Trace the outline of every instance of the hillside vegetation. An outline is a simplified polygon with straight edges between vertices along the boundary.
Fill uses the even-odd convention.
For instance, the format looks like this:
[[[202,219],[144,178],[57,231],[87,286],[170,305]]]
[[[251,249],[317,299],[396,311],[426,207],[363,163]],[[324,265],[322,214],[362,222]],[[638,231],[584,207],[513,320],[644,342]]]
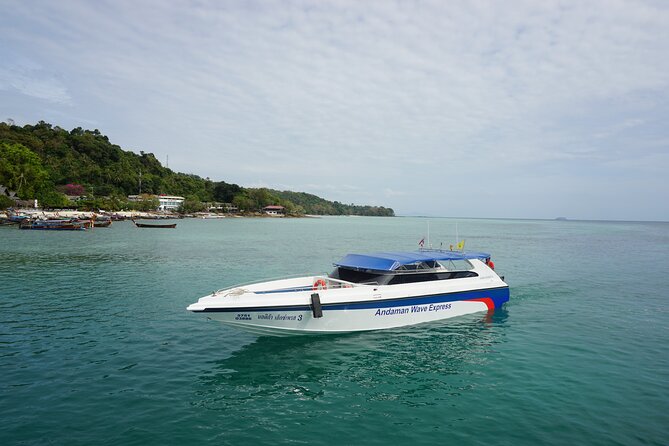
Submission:
[[[191,174],[180,173],[163,166],[152,153],[125,151],[97,130],[85,130],[79,127],[69,131],[41,121],[35,125],[18,126],[0,122],[0,184],[14,190],[22,200],[37,198],[44,207],[72,207],[65,194],[85,195],[85,199],[76,203],[78,207],[117,210],[128,207],[127,196],[137,194],[141,185],[142,194],[166,194],[186,197],[183,210],[189,212],[204,209],[204,203],[216,202],[231,203],[243,211],[254,212],[269,204],[283,205],[290,214],[338,215],[365,215],[394,216],[393,210],[385,207],[350,205],[329,201],[308,193],[243,187],[223,181],[214,181]]]

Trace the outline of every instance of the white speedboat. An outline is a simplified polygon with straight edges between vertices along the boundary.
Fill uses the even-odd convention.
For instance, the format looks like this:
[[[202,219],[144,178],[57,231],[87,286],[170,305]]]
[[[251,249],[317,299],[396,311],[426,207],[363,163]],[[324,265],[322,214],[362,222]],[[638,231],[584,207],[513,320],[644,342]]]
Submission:
[[[237,328],[259,334],[278,335],[340,333],[391,328],[418,324],[477,312],[494,310],[509,300],[509,287],[493,269],[489,254],[438,250],[422,250],[414,252],[388,252],[372,254],[350,254],[334,264],[335,268],[331,274],[269,281],[223,289],[201,298],[186,309]]]

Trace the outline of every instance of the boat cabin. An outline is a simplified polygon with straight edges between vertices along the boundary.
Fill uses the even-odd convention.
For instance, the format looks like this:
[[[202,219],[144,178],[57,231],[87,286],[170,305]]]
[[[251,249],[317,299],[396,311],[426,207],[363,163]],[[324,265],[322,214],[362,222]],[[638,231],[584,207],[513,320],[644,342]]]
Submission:
[[[469,253],[435,250],[423,250],[415,252],[388,252],[362,255],[358,254],[350,254],[334,264],[335,268],[329,277],[349,282],[361,284],[391,285],[413,283],[471,277],[477,277],[474,266],[469,260],[474,259],[485,260],[491,256],[486,253]]]

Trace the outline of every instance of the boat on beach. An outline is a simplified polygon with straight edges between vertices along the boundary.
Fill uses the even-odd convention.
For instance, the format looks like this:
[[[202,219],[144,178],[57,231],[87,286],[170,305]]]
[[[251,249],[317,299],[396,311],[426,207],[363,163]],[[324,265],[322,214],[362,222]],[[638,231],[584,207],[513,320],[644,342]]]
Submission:
[[[495,271],[488,253],[423,249],[410,252],[386,252],[371,254],[349,254],[335,264],[331,274],[267,281],[219,290],[201,298],[186,308],[190,311],[204,314],[210,318],[239,329],[263,335],[328,334],[385,329],[419,324],[498,308],[509,300],[509,287]]]
[[[7,217],[2,220],[10,224],[12,223],[16,224],[20,224],[20,223],[31,219],[31,216],[26,214],[21,213],[11,210],[7,210],[6,212],[6,216]]]
[[[61,220],[38,219],[34,220],[29,219],[22,221],[19,225],[19,229],[34,230],[85,230],[92,225],[91,221],[79,221],[67,219]]]
[[[92,219],[93,227],[96,228],[106,228],[111,226],[112,224],[112,219],[94,219],[93,221]]]

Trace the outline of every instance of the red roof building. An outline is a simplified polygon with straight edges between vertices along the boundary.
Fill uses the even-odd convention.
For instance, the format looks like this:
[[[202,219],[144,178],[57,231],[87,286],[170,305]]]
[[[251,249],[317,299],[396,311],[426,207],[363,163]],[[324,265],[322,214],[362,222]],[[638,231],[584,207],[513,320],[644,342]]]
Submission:
[[[271,215],[282,215],[285,213],[285,209],[283,206],[275,205],[268,205],[263,208],[263,210],[266,214]]]

